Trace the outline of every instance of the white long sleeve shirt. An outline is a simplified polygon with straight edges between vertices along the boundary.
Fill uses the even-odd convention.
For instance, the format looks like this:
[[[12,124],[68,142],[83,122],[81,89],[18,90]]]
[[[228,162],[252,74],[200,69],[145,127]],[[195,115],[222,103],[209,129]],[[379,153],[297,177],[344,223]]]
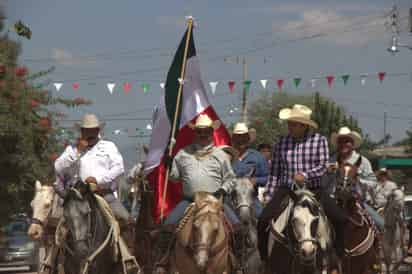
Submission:
[[[115,144],[109,141],[99,140],[98,143],[82,155],[78,152],[76,147],[68,146],[60,157],[55,162],[55,169],[58,176],[66,181],[66,187],[74,184],[76,170],[79,168],[79,175],[81,180],[84,181],[89,177],[95,177],[99,186],[103,188],[110,188],[115,191],[117,187],[117,178],[124,173],[124,166],[123,159]],[[80,156],[81,156],[80,162],[78,161]]]

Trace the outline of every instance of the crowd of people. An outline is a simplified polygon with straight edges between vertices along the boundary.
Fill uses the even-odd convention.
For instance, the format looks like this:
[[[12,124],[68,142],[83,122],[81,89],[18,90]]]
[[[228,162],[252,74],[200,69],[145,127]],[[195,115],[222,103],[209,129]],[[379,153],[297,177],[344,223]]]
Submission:
[[[238,219],[228,198],[234,186],[236,177],[248,177],[256,189],[254,208],[258,219],[258,247],[261,258],[264,262],[268,257],[268,229],[269,221],[278,217],[282,209],[281,203],[290,193],[291,189],[297,185],[303,185],[315,194],[324,209],[336,232],[335,248],[339,257],[344,255],[344,241],[343,228],[348,219],[344,212],[337,204],[334,194],[336,187],[323,178],[333,175],[339,167],[346,164],[357,165],[358,183],[353,190],[361,204],[374,220],[379,228],[383,229],[382,218],[375,212],[379,208],[384,207],[391,192],[400,187],[390,180],[390,171],[384,168],[375,173],[369,160],[357,150],[362,142],[362,135],[344,126],[330,136],[323,136],[317,132],[318,124],[310,118],[312,111],[307,106],[297,104],[289,108],[285,108],[280,111],[279,118],[287,123],[288,133],[280,138],[275,144],[259,144],[255,146],[256,132],[244,123],[237,123],[231,133],[231,146],[216,147],[213,142],[214,122],[205,113],[199,116],[194,126],[195,138],[192,144],[182,149],[173,157],[166,157],[166,167],[170,169],[170,180],[176,182],[181,182],[183,187],[183,198],[164,221],[164,225],[177,225],[184,215],[187,207],[193,201],[195,193],[201,191],[212,193],[215,197],[224,199],[224,211],[227,218],[233,225],[235,237],[241,237],[243,233]],[[79,179],[89,185],[92,190],[103,197],[110,206],[117,218],[127,225],[133,225],[138,215],[139,199],[134,200],[129,213],[117,197],[117,179],[125,172],[122,156],[114,143],[101,139],[99,133],[102,126],[95,114],[86,114],[79,126],[81,137],[75,146],[68,146],[61,156],[55,161],[55,168],[58,179],[55,184],[55,189],[63,198],[67,188],[74,185]],[[139,163],[127,175],[129,182],[134,182],[136,178],[144,179],[143,171],[143,163]],[[163,251],[167,248],[169,242],[174,240],[172,234],[166,230],[160,235]],[[334,149],[334,153],[330,154],[329,141]],[[239,248],[233,246],[235,254]]]

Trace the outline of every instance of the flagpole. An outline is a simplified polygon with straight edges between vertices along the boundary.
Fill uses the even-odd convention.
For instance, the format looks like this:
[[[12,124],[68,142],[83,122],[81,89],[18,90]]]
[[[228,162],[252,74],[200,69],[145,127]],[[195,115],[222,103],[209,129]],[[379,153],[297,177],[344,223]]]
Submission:
[[[174,116],[172,127],[172,131],[171,138],[169,142],[168,152],[168,156],[171,157],[173,152],[174,140],[173,141],[176,131],[176,127],[179,111],[181,98],[183,87],[185,76],[186,67],[189,44],[192,32],[193,19],[189,17],[188,22],[188,31],[185,43],[185,47],[184,52],[182,68],[180,76],[181,81],[179,83],[179,87],[177,97],[177,101]],[[171,166],[166,169],[165,182],[162,196],[161,207],[161,213],[160,218],[161,222],[163,222],[165,202],[167,192],[169,175]]]

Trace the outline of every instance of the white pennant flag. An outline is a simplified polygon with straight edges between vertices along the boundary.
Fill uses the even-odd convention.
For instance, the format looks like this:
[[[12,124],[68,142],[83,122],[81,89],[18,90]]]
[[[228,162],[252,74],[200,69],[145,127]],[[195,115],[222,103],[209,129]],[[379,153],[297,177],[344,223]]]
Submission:
[[[366,83],[366,79],[368,75],[366,74],[364,74],[360,76],[361,78],[361,84],[363,87]]]
[[[107,87],[109,90],[110,94],[113,94],[113,91],[116,85],[115,83],[109,83],[108,82]]]
[[[61,83],[54,83],[54,85],[57,91],[59,91],[61,88],[63,84]]]
[[[311,79],[311,87],[314,88],[316,87],[316,79]]]
[[[218,84],[218,82],[209,82],[209,83],[211,90],[212,94],[214,95],[216,91],[216,88]]]
[[[165,87],[165,83],[161,82],[163,83],[160,83],[160,86],[163,90]]]
[[[266,89],[267,83],[268,80],[260,80],[261,84],[264,89]]]

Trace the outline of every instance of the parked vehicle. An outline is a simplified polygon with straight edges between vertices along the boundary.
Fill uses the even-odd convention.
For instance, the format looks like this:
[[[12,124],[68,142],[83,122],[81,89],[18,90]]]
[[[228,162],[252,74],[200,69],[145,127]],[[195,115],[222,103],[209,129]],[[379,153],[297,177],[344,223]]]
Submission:
[[[30,225],[27,219],[19,218],[12,221],[0,229],[0,268],[3,267],[28,267],[30,272],[37,271],[39,264],[39,248],[38,244],[30,239],[27,234],[28,229]]]

